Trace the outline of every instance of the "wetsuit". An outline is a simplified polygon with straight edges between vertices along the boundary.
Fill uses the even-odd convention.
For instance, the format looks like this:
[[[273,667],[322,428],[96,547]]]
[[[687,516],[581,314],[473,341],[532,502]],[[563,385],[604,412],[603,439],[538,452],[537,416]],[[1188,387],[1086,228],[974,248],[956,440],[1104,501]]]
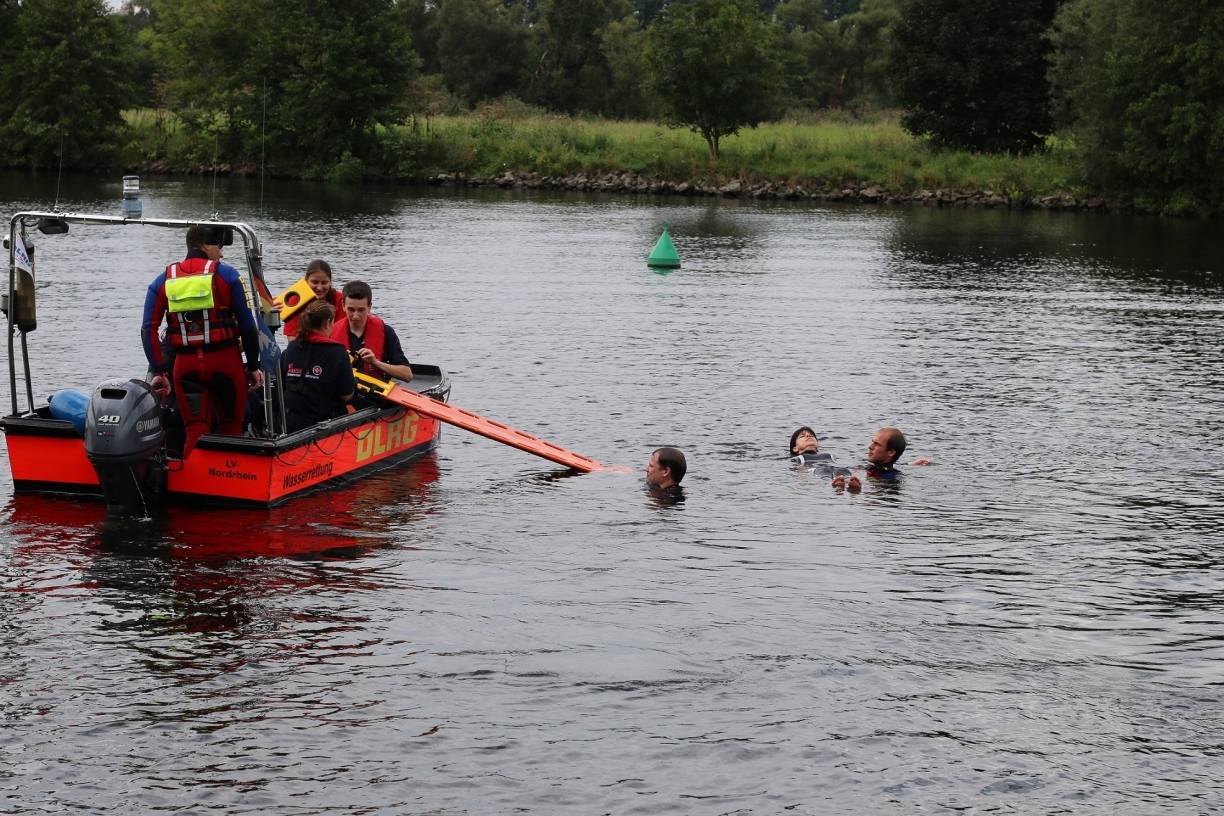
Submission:
[[[291,433],[323,420],[344,414],[346,409],[345,397],[354,393],[355,383],[347,352],[342,344],[321,333],[312,332],[306,343],[292,340],[281,358],[281,370],[285,388],[287,431]]]
[[[901,478],[901,472],[897,470],[892,466],[883,467],[876,465],[868,465],[866,469],[866,478],[875,479],[881,481],[895,481]]]
[[[218,432],[241,436],[246,403],[246,377],[239,342],[246,357],[246,371],[260,369],[259,333],[236,268],[209,260],[203,250],[192,248],[184,260],[171,265],[148,286],[141,329],[142,342],[149,365],[155,374],[171,373],[175,397],[185,425],[184,457],[190,453],[201,435],[216,425]],[[175,351],[173,361],[167,360],[158,341],[158,331],[164,318],[168,324],[166,338]],[[192,299],[184,299],[182,284],[211,274],[210,286],[191,290]]]
[[[814,453],[801,453],[790,457],[790,461],[805,468],[810,473],[820,473],[831,477],[839,474],[850,475],[849,468],[837,466],[830,453],[820,452]]]

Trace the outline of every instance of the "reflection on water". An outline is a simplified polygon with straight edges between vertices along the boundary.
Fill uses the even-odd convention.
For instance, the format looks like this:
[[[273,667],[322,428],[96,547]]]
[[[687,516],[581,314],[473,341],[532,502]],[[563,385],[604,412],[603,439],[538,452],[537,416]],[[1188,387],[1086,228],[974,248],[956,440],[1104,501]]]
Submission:
[[[438,478],[437,461],[431,456],[400,471],[373,476],[360,488],[353,486],[321,492],[288,506],[265,510],[192,510],[174,506],[153,518],[108,518],[102,504],[24,494],[11,499],[7,516],[16,540],[8,557],[11,567],[41,576],[45,563],[66,559],[79,566],[82,574],[78,586],[88,586],[114,610],[100,619],[106,629],[133,630],[136,637],[173,632],[214,632],[251,627],[258,624],[257,599],[270,594],[361,592],[379,586],[359,569],[331,570],[322,567],[337,560],[356,562],[373,548],[394,542],[388,532],[369,525],[368,510],[407,501],[411,510],[400,514],[401,519],[419,518],[432,512],[428,486]],[[53,590],[55,582],[39,584],[39,591]]]
[[[35,543],[55,538],[57,546],[67,542],[110,553],[140,556],[151,554],[178,560],[209,560],[319,556],[387,544],[389,539],[370,526],[370,519],[395,507],[397,519],[410,520],[432,513],[430,489],[439,476],[436,457],[432,454],[406,467],[368,477],[360,483],[329,488],[272,509],[210,509],[204,512],[182,506],[170,506],[151,518],[107,517],[104,505],[90,501],[28,494],[11,497],[7,515],[15,535]],[[17,546],[15,553],[19,558],[26,550]],[[47,545],[32,543],[36,551]]]
[[[1204,285],[1219,284],[1217,235],[1210,221],[1164,220],[1150,217],[1117,215],[1087,218],[1054,212],[1040,213],[993,210],[969,213],[948,209],[918,208],[897,221],[896,243],[903,257],[932,271],[973,273],[959,280],[964,286],[973,287],[977,278],[994,279],[1009,273],[1026,273],[1029,279],[1050,274],[1100,276],[1110,280],[1127,279],[1142,283]]]
[[[931,812],[935,811],[1209,813],[1219,798],[1221,613],[1224,470],[1217,461],[1224,303],[1213,264],[1224,246],[1205,225],[1134,218],[534,194],[268,184],[261,214],[257,181],[218,179],[217,209],[260,230],[273,289],[289,284],[313,256],[331,259],[340,281],[364,277],[414,360],[439,363],[454,374],[453,401],[634,472],[574,476],[478,437],[447,429],[436,457],[264,512],[173,509],[154,519],[109,523],[100,504],[32,496],[10,496],[0,517],[0,772],[5,812],[190,810],[296,812]],[[36,394],[142,370],[136,323],[145,285],[182,243],[173,232],[74,233],[40,240],[40,330],[32,339]],[[779,455],[797,424],[811,424],[840,467],[858,464],[875,429],[897,424],[910,438],[904,461],[929,455],[936,463],[851,494],[833,489],[828,472],[797,472]],[[146,214],[194,218],[212,204],[211,180],[142,180]],[[657,497],[642,485],[640,467],[659,444],[679,444],[690,463],[682,495]],[[118,179],[69,179],[63,196],[73,209],[118,208]],[[662,277],[643,263],[662,223],[670,223],[686,266]],[[15,207],[51,195],[54,178],[3,177]],[[90,321],[73,320],[83,296],[99,301]]]

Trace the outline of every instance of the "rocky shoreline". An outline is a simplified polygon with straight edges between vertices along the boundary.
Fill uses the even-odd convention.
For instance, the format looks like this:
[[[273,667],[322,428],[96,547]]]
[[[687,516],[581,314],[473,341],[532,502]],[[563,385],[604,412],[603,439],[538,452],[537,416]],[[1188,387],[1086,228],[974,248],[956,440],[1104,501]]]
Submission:
[[[1077,197],[1066,192],[1046,195],[1016,196],[989,190],[942,189],[892,190],[877,184],[862,183],[837,185],[816,180],[800,183],[785,181],[706,180],[678,181],[649,177],[628,171],[592,174],[546,175],[534,172],[506,171],[498,175],[486,176],[457,173],[439,173],[421,178],[393,178],[385,176],[366,176],[368,181],[426,184],[430,186],[565,191],[622,194],[741,198],[877,204],[909,204],[938,207],[989,208],[1003,209],[1120,212],[1134,212],[1133,205],[1097,196]],[[220,175],[259,176],[259,169],[253,165],[225,165],[214,168]],[[159,162],[141,166],[137,172],[173,175],[185,172]],[[207,175],[215,172],[212,166],[198,166],[185,171],[188,175]]]
[[[826,185],[815,182],[806,185],[787,182],[746,182],[736,179],[719,182],[680,182],[650,178],[630,172],[588,175],[548,176],[530,172],[507,172],[496,176],[472,176],[443,173],[428,177],[426,183],[437,186],[456,187],[495,187],[511,189],[537,189],[624,194],[668,195],[864,203],[915,204],[928,206],[1089,211],[1120,211],[1130,209],[1125,205],[1100,197],[1078,198],[1067,193],[1028,197],[1014,197],[994,191],[974,190],[921,189],[910,193],[891,190],[874,184]]]

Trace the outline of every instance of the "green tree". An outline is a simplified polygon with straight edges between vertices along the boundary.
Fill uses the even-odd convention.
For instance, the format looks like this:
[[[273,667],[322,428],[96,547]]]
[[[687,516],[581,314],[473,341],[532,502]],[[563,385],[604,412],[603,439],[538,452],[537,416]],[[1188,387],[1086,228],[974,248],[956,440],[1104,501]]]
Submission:
[[[393,121],[418,64],[404,15],[392,0],[155,0],[156,51],[169,76],[168,96],[175,109],[192,126],[224,136],[227,155],[255,155],[265,125],[268,149],[275,160],[298,166],[329,166],[346,154],[365,157],[373,147],[372,125]]]
[[[401,101],[419,63],[412,46],[410,33],[390,0],[303,0],[291,15],[284,0],[276,3],[285,41],[276,50],[276,60],[264,63],[264,74],[269,80],[268,118],[276,123],[277,141],[322,163],[332,162],[346,151],[362,157],[370,147],[369,132],[372,125],[393,122],[397,117],[396,103]]]
[[[721,139],[737,133],[743,127],[753,127],[779,114],[782,79],[777,26],[762,15],[752,0],[693,0],[666,6],[649,30],[649,55],[655,87],[668,112],[668,120],[672,125],[688,127],[703,136],[713,158],[718,159]]]
[[[781,29],[782,49],[787,105],[813,109],[840,104],[844,96],[845,72],[836,25],[828,20],[826,14],[826,0],[787,0],[778,7],[776,17]]]
[[[648,26],[663,8],[665,4],[666,0],[633,0],[634,12],[643,27]]]
[[[552,109],[568,112],[587,111],[602,113],[607,112],[611,81],[610,68],[601,46],[603,33],[607,26],[629,14],[631,9],[628,0],[543,0],[539,8],[539,19],[533,30],[535,45],[534,72],[532,78],[532,101]]]
[[[4,23],[9,49],[0,76],[8,115],[0,126],[0,143],[4,161],[11,166],[52,167],[61,161],[67,166],[93,165],[106,161],[117,144],[122,123],[121,112],[132,97],[125,67],[131,51],[131,37],[101,0],[26,0],[18,6],[12,1],[0,4],[0,22]]]
[[[1056,112],[1060,125],[1070,130],[1091,182],[1113,191],[1153,195],[1172,209],[1194,207],[1224,212],[1224,41],[1224,6],[1213,0],[1072,0],[1058,15],[1053,41],[1056,47],[1051,74],[1057,101]]]
[[[784,31],[784,58],[790,104],[809,108],[857,106],[890,102],[887,56],[891,38],[891,28],[897,19],[897,0],[843,0],[788,0],[778,7],[777,18]]]
[[[508,4],[499,0],[441,0],[437,16],[437,46],[441,71],[450,90],[470,105],[482,100],[520,91],[526,69],[529,35],[524,16],[526,9],[517,4]]]
[[[135,107],[154,107],[157,103],[156,80],[158,69],[153,54],[151,40],[152,14],[148,7],[133,0],[125,0],[117,14],[132,48],[127,67],[127,76],[133,95],[131,102]]]
[[[838,17],[836,21],[844,78],[843,88],[845,96],[860,103],[869,102],[886,105],[891,99],[889,65],[889,50],[899,15],[898,0],[864,0],[854,3],[857,8]]]
[[[1049,45],[1046,35],[1059,0],[980,0],[971,4],[958,0],[904,0],[896,27],[896,48],[893,68],[898,99],[907,111],[902,123],[912,134],[929,136],[936,145],[992,152],[1006,151],[1021,152],[1040,148],[1052,128],[1046,70]]]
[[[825,16],[830,20],[836,20],[848,15],[858,12],[860,10],[861,0],[822,0],[825,10]]]
[[[217,153],[237,159],[258,155],[261,129],[265,119],[265,86],[276,81],[265,82],[266,64],[273,59],[268,50],[276,47],[271,26],[280,26],[271,19],[274,8],[270,0],[149,0],[153,19],[150,42],[159,69],[158,86],[162,103],[175,112],[195,138],[196,144],[211,143],[214,149],[193,157],[197,160],[211,160]],[[273,162],[292,151],[288,146],[281,147],[274,137],[268,146]]]
[[[653,118],[659,113],[660,103],[649,84],[641,80],[648,73],[647,50],[647,32],[641,28],[637,14],[630,14],[605,26],[600,33],[600,50],[607,65],[609,76],[608,96],[603,111],[607,115],[622,118]]]
[[[433,0],[398,0],[402,17],[410,32],[414,48],[420,59],[421,74],[441,74],[440,56],[438,52],[437,35],[438,3]]]

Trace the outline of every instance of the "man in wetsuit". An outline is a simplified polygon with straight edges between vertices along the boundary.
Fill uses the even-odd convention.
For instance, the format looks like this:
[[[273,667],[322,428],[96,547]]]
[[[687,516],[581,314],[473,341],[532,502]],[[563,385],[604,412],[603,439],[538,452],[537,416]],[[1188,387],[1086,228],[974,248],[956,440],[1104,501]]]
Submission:
[[[900,478],[900,472],[895,469],[896,463],[907,447],[907,441],[903,433],[896,427],[887,427],[877,431],[868,445],[866,471],[867,478],[883,481],[892,481]],[[862,482],[858,476],[839,473],[832,479],[832,487],[839,489],[844,488],[853,493],[861,490]],[[926,465],[931,463],[928,459],[914,460],[913,465]]]
[[[153,374],[153,388],[164,391],[168,375],[186,429],[183,457],[189,454],[202,434],[211,430],[214,423],[221,434],[242,435],[247,389],[262,387],[263,377],[259,355],[259,333],[236,268],[220,262],[222,255],[220,231],[196,225],[189,228],[186,235],[187,258],[169,265],[147,288],[141,332],[144,350]],[[167,323],[166,340],[174,350],[173,361],[167,360],[157,334],[164,318]]]
[[[344,345],[356,359],[356,370],[385,381],[392,378],[408,383],[413,376],[410,364],[404,353],[398,336],[392,327],[371,312],[372,290],[364,281],[351,281],[343,287],[344,301],[344,319],[336,319],[330,338]],[[354,407],[363,407],[368,403],[358,394],[353,401]]]

